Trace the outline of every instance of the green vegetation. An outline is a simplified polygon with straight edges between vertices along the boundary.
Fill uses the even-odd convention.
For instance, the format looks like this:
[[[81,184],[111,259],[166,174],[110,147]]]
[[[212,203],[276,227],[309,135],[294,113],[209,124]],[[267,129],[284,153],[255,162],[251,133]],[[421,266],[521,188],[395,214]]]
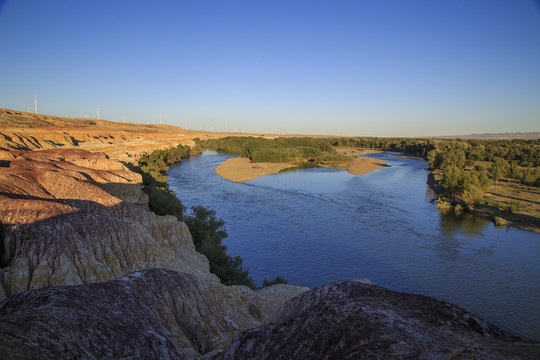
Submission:
[[[540,187],[540,140],[496,140],[430,139],[420,138],[414,139],[392,138],[310,138],[306,137],[269,139],[249,137],[229,137],[199,142],[202,147],[230,153],[238,153],[254,162],[285,162],[297,164],[317,164],[341,167],[351,158],[339,154],[333,149],[337,147],[350,148],[362,148],[400,152],[410,155],[423,157],[428,161],[436,187],[440,195],[447,199],[438,202],[438,208],[458,205],[485,214],[500,215],[501,206],[492,207],[486,197],[495,197],[505,204],[504,214],[526,211],[521,218],[515,217],[512,221],[530,222],[530,218],[540,219],[540,207],[533,205],[537,196],[535,191],[521,189],[527,193],[519,203],[514,202],[515,196],[509,195],[508,185]]]
[[[181,161],[183,158],[187,158],[196,154],[200,154],[201,150],[197,147],[193,149],[188,146],[178,145],[178,146],[163,150],[157,150],[146,156],[142,156],[139,160],[139,168],[143,179],[144,191],[149,195],[149,209],[159,215],[172,215],[176,217],[181,221],[183,220],[184,208],[180,201],[175,196],[168,186],[168,179],[166,172],[170,166]]]
[[[500,217],[496,216],[493,220],[496,226],[502,227],[507,225],[507,221],[504,219]]]
[[[274,280],[270,280],[264,279],[263,283],[261,288],[263,288],[278,284],[288,284],[287,280],[283,277],[281,276],[277,276]]]
[[[187,146],[179,145],[178,146],[163,150],[157,150],[146,156],[142,156],[139,160],[139,167],[143,178],[144,190],[149,195],[149,209],[159,215],[172,215],[185,222],[190,229],[196,250],[208,258],[211,272],[217,275],[224,285],[244,285],[256,290],[256,286],[249,276],[249,270],[243,267],[243,261],[240,256],[233,257],[227,254],[227,248],[221,241],[228,236],[225,229],[225,222],[221,219],[217,219],[215,211],[201,206],[194,206],[188,213],[180,201],[168,187],[168,179],[166,172],[170,166],[184,159],[201,153],[200,146],[193,149]],[[274,283],[286,283],[286,280],[281,277],[277,277]]]
[[[203,141],[196,139],[197,147],[193,149],[180,145],[174,148],[156,151],[140,158],[140,167],[151,210],[160,215],[173,215],[187,223],[192,232],[196,249],[208,257],[211,270],[227,285],[243,285],[256,288],[240,257],[231,257],[222,241],[227,236],[223,220],[217,219],[214,211],[200,206],[193,207],[188,214],[181,203],[168,188],[166,172],[170,166],[182,159],[201,152],[202,147],[228,153],[238,153],[254,162],[287,162],[299,165],[316,164],[334,165],[348,161],[350,157],[338,154],[334,148],[339,147],[365,148],[401,152],[426,158],[435,181],[440,183],[440,196],[436,208],[446,208],[453,206],[457,209],[466,209],[493,216],[496,224],[523,222],[525,225],[538,224],[540,209],[537,205],[538,191],[534,189],[540,186],[540,140],[514,140],[510,141],[474,140],[363,138],[318,138],[298,137],[269,139],[250,137],[228,137]],[[272,280],[264,280],[263,287],[287,281],[279,276]]]
[[[297,137],[269,139],[250,137],[226,137],[226,138],[207,140],[199,143],[206,148],[227,153],[240,153],[242,157],[248,158],[253,162],[284,162],[298,164],[308,161],[315,163],[325,164],[330,162],[349,161],[350,157],[338,154],[328,139],[320,138]]]
[[[242,267],[243,261],[240,256],[233,257],[227,254],[227,247],[222,244],[222,240],[228,236],[225,229],[225,222],[221,219],[217,219],[215,211],[199,205],[192,207],[191,212],[185,216],[184,221],[191,231],[196,250],[208,258],[211,272],[217,275],[223,284],[228,285],[244,285],[256,290],[254,282],[249,276],[249,270]]]

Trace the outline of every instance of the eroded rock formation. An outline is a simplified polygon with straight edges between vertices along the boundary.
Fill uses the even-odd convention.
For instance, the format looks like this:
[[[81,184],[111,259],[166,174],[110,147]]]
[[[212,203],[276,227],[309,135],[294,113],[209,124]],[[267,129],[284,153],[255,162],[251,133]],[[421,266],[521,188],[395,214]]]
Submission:
[[[400,293],[357,281],[332,283],[292,298],[265,321],[267,325],[242,332],[228,344],[228,339],[247,326],[256,327],[259,323],[258,310],[250,309],[224,287],[207,286],[192,275],[166,270],[145,270],[113,281],[72,287],[49,288],[26,292],[12,297],[0,305],[0,358],[31,358],[37,354],[43,359],[77,358],[96,359],[110,358],[179,359],[201,358],[206,360],[239,359],[537,359],[540,355],[540,344],[518,339],[454,305],[423,296]]]
[[[73,287],[55,287],[27,292],[12,297],[0,305],[0,359],[24,357],[34,354],[44,359],[78,358],[103,359],[135,358],[139,359],[192,358],[216,349],[224,348],[232,336],[247,328],[257,326],[260,322],[256,308],[256,300],[249,304],[253,307],[251,311],[241,292],[229,291],[236,289],[222,286],[208,286],[192,275],[168,270],[153,269],[135,273],[113,281]]]
[[[191,354],[224,348],[232,336],[241,331],[258,325],[288,298],[308,289],[285,285],[258,293],[244,287],[228,287],[221,284],[216,276],[210,273],[207,259],[196,251],[188,228],[172,216],[157,216],[148,210],[146,195],[141,191],[140,175],[127,170],[123,165],[100,154],[90,153],[83,150],[47,150],[30,152],[12,152],[13,158],[0,169],[0,220],[3,231],[1,253],[0,301],[33,289],[105,282],[142,270],[155,268],[173,270],[196,282],[195,291],[203,292],[209,304],[213,304],[210,312],[230,322],[230,327],[217,326],[215,321],[205,322],[199,326],[207,337],[204,347],[200,338],[191,344],[192,333],[182,333],[171,340],[177,347],[192,346]],[[177,312],[164,320],[168,323],[177,321]],[[183,314],[184,318],[197,322],[191,315]],[[196,298],[190,298],[195,302],[201,302]],[[169,273],[166,277],[176,276]]]
[[[145,125],[139,124],[115,122],[104,120],[80,118],[68,118],[30,113],[0,108],[0,161],[11,159],[10,151],[23,150],[36,150],[78,148],[93,152],[99,152],[106,151],[111,158],[128,162],[135,163],[137,158],[158,149],[163,149],[180,144],[194,145],[193,139],[198,137],[202,139],[225,136],[224,134],[189,131],[175,126],[152,124]]]
[[[267,321],[265,326],[246,331],[234,339],[228,350],[204,358],[214,360],[237,359],[524,359],[540,359],[540,344],[521,340],[486,322],[472,314],[450,303],[423,296],[396,292],[361,281],[345,281],[328,284],[290,299]]]

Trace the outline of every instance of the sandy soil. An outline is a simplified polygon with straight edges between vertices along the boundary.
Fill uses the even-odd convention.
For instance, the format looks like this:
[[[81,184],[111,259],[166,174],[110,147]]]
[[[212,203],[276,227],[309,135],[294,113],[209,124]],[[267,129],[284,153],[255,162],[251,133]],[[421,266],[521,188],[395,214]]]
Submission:
[[[231,181],[238,182],[243,182],[255,179],[256,178],[270,174],[274,174],[285,168],[294,167],[294,165],[286,163],[251,163],[249,159],[245,158],[232,158],[227,160],[215,168],[215,172],[219,175]]]
[[[227,160],[215,168],[215,172],[219,175],[231,181],[238,182],[245,182],[263,176],[277,173],[283,169],[296,166],[288,163],[252,163],[246,158],[233,158]],[[346,170],[353,175],[360,175],[388,166],[384,161],[365,157],[357,157],[348,164]]]
[[[360,175],[365,174],[378,169],[388,166],[387,163],[382,160],[365,157],[357,157],[349,163],[346,169],[350,174],[355,175]]]

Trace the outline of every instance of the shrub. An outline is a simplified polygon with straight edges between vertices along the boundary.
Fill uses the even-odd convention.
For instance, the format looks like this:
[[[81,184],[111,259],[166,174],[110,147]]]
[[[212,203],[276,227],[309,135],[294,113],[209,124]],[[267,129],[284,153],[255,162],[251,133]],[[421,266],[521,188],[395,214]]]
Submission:
[[[493,220],[496,226],[505,226],[507,225],[507,221],[504,219],[500,217],[496,216]]]
[[[285,278],[280,275],[273,280],[268,280],[265,278],[262,284],[261,288],[263,288],[278,284],[288,284],[288,282]]]
[[[157,214],[162,216],[167,215],[171,215],[175,216],[178,220],[182,221],[184,211],[184,207],[181,202],[174,194],[171,190],[158,187],[151,185],[145,189],[147,193],[149,198],[148,203],[150,210]]]
[[[473,209],[483,197],[483,190],[479,187],[475,185],[471,185],[468,189],[464,191],[463,196],[463,200],[469,209]]]
[[[446,202],[443,198],[439,198],[437,202],[436,207],[438,209],[447,209],[452,207],[452,206],[451,202],[447,201]]]
[[[233,257],[227,254],[227,247],[222,244],[222,239],[226,238],[228,235],[225,229],[225,222],[221,219],[217,219],[215,210],[200,206],[193,206],[190,214],[186,215],[184,221],[190,230],[196,250],[207,257],[210,265],[210,271],[218,276],[223,284],[228,285],[243,285],[255,289],[256,287],[253,281],[249,276],[249,270],[243,267],[243,261],[239,256]]]

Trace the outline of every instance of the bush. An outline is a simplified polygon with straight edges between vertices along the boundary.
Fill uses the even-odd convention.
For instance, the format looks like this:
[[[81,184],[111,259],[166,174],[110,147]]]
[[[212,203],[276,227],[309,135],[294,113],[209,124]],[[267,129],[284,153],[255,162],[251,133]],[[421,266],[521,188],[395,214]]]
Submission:
[[[452,207],[452,206],[451,202],[447,201],[446,201],[442,197],[438,199],[436,206],[437,209],[447,209]]]
[[[180,222],[183,219],[184,207],[181,202],[174,194],[171,190],[158,187],[152,185],[145,188],[149,198],[148,203],[150,210],[157,214],[162,216],[169,215],[175,216]]]
[[[225,222],[221,219],[217,219],[215,210],[200,206],[193,206],[190,214],[186,215],[184,221],[190,230],[196,250],[207,257],[210,265],[210,271],[218,276],[223,284],[228,285],[244,285],[256,290],[256,287],[253,281],[249,276],[249,270],[243,267],[243,261],[239,256],[233,257],[227,254],[227,247],[222,244],[222,240],[228,236],[225,229]]]
[[[507,225],[507,221],[504,219],[500,217],[496,216],[493,220],[496,226],[505,226]]]
[[[471,185],[468,189],[464,191],[463,196],[463,200],[469,209],[474,209],[474,206],[478,204],[478,203],[483,197],[483,190],[479,187],[475,185]]]
[[[285,278],[280,275],[273,280],[268,280],[265,278],[260,288],[263,288],[271,286],[278,284],[288,284],[288,282]]]

